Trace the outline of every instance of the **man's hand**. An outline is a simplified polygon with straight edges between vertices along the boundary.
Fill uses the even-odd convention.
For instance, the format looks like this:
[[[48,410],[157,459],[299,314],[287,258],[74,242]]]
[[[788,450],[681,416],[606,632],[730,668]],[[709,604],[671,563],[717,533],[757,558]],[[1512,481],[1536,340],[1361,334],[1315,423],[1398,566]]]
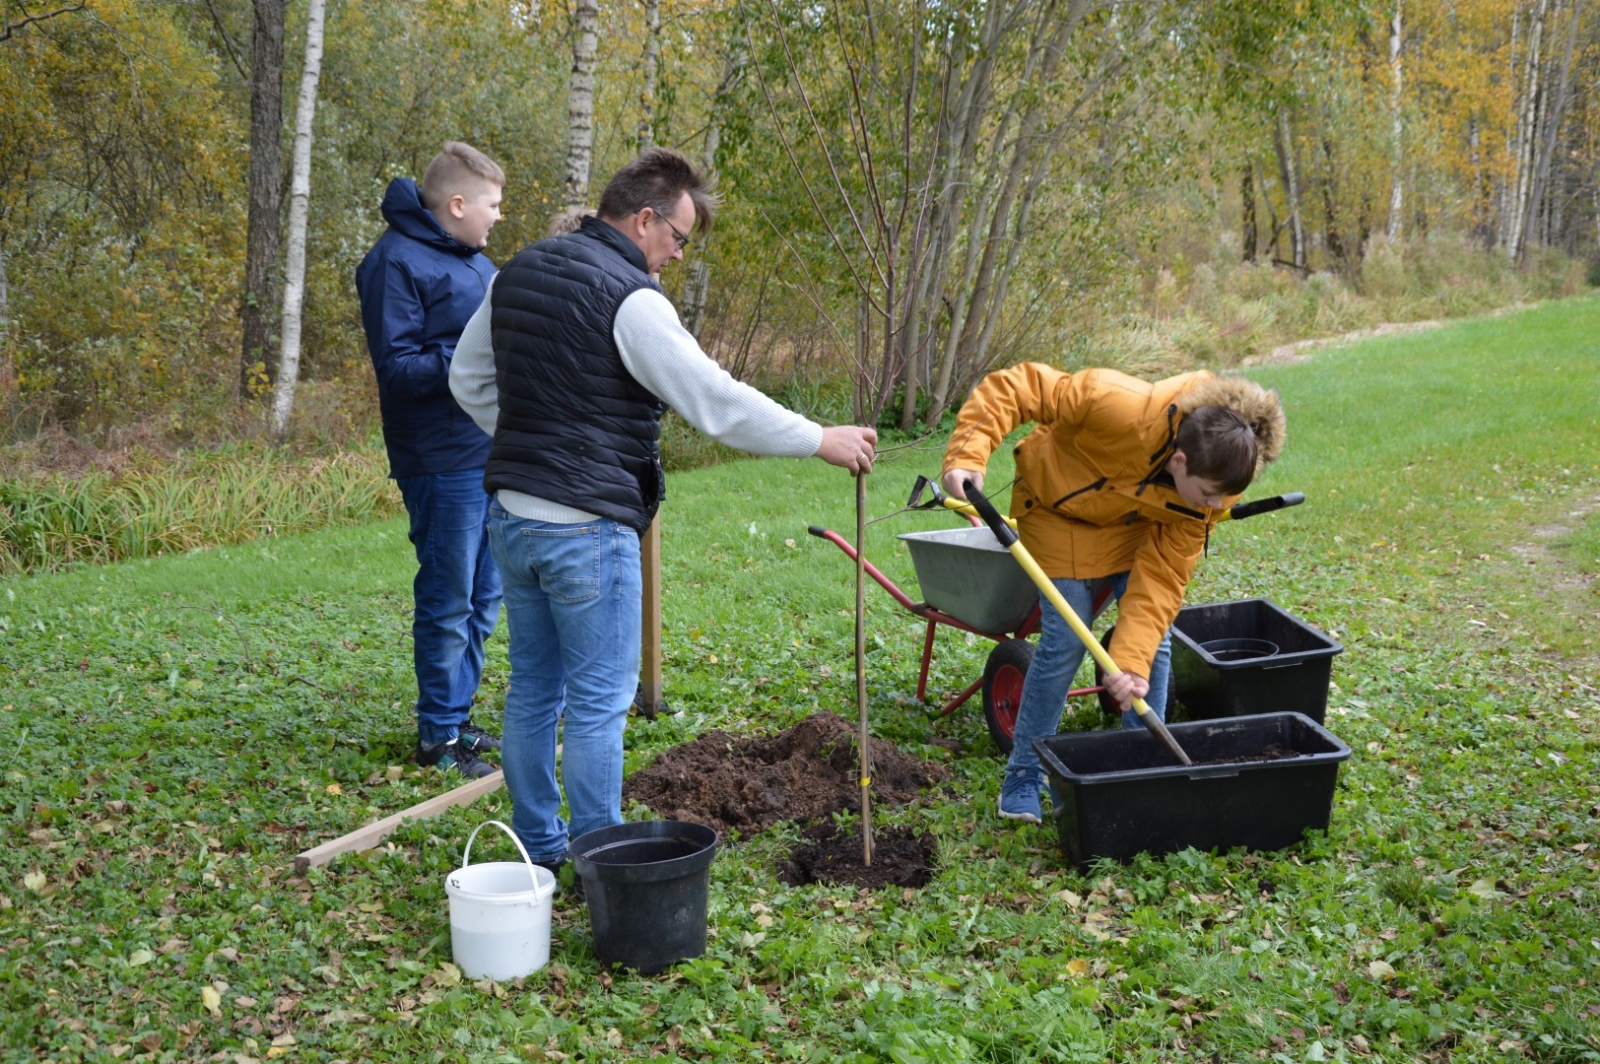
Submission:
[[[967,500],[965,484],[969,480],[981,491],[984,481],[984,472],[980,470],[959,468],[951,468],[944,473],[942,480],[946,494],[957,500],[963,501]]]
[[[849,470],[856,476],[871,472],[877,434],[874,428],[859,426],[836,426],[824,428],[822,442],[814,455],[830,464]]]
[[[1133,708],[1134,698],[1143,698],[1149,693],[1149,684],[1147,678],[1128,672],[1120,672],[1104,678],[1104,687],[1107,694],[1118,706],[1121,711],[1125,712]]]

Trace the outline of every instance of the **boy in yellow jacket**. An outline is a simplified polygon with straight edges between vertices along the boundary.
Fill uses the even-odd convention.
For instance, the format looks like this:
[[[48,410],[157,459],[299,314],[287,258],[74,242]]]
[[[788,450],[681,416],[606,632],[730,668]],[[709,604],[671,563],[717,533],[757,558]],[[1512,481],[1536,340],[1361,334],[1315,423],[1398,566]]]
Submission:
[[[1281,451],[1286,421],[1277,394],[1241,378],[1194,372],[1151,383],[1106,368],[1067,373],[1032,362],[987,375],[964,404],[945,454],[943,482],[948,494],[964,500],[968,481],[981,489],[988,458],[1014,428],[1032,422],[1037,426],[1015,450],[1017,479],[1010,506],[1024,545],[1081,618],[1089,620],[1093,592],[1107,581],[1120,605],[1113,656],[1124,671],[1105,679],[1108,692],[1124,710],[1124,727],[1140,727],[1131,701],[1143,696],[1157,713],[1165,712],[1170,630],[1212,526]],[[1041,639],[1027,674],[998,806],[1001,817],[1037,823],[1041,817],[1040,788],[1044,778],[1032,740],[1056,733],[1068,690],[1086,649],[1054,609],[1042,602]]]

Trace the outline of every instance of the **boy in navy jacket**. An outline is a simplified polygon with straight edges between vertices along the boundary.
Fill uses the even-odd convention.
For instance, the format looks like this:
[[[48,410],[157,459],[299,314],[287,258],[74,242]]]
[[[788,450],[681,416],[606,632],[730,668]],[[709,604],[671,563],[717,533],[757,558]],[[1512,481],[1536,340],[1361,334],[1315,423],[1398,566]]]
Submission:
[[[448,388],[449,369],[461,331],[484,297],[497,270],[481,251],[499,215],[505,173],[489,157],[464,143],[447,142],[419,183],[403,177],[390,182],[381,209],[389,227],[355,272],[364,328],[378,386],[383,430],[392,476],[402,492],[418,563],[414,586],[413,650],[417,684],[418,762],[475,779],[495,770],[481,755],[499,749],[499,741],[469,722],[469,711],[482,675],[485,642],[498,617],[502,588],[485,533],[488,501],[482,482],[491,439],[459,408]]]

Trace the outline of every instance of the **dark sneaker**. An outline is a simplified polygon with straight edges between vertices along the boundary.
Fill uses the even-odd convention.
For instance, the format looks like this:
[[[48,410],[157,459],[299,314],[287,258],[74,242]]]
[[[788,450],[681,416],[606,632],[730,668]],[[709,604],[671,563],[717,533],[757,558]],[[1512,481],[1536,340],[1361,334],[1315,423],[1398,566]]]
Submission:
[[[459,732],[459,740],[462,746],[477,753],[481,754],[486,752],[497,753],[501,751],[501,743],[499,738],[483,730],[470,722],[461,725]]]
[[[1002,818],[1036,824],[1041,822],[1040,784],[1037,776],[1030,772],[1015,772],[1007,774],[1002,786],[998,804],[998,812]]]
[[[438,768],[442,771],[454,771],[466,779],[475,779],[485,777],[496,771],[496,766],[484,760],[473,750],[465,747],[455,739],[447,742],[429,745],[418,742],[416,758],[419,765]]]
[[[562,889],[561,884],[561,870],[569,863],[563,860],[555,862],[534,861],[534,863],[551,872],[555,879],[558,890]],[[578,900],[583,900],[584,896],[583,882],[574,869],[571,889]]]

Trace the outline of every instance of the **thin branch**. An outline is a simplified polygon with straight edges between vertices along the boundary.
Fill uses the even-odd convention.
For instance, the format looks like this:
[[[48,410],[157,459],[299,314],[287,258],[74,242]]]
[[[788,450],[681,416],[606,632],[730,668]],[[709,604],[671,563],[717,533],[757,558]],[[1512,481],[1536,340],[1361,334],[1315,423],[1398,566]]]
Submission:
[[[25,6],[22,10],[25,17],[20,21],[8,24],[0,33],[0,41],[10,40],[15,33],[25,28],[29,25],[42,22],[61,15],[83,10],[86,4],[80,3],[39,15],[28,15]]]
[[[213,0],[204,0],[218,34],[222,41],[231,61],[242,80],[248,83],[250,79],[250,75],[246,73],[234,44],[227,32],[216,9]]]

